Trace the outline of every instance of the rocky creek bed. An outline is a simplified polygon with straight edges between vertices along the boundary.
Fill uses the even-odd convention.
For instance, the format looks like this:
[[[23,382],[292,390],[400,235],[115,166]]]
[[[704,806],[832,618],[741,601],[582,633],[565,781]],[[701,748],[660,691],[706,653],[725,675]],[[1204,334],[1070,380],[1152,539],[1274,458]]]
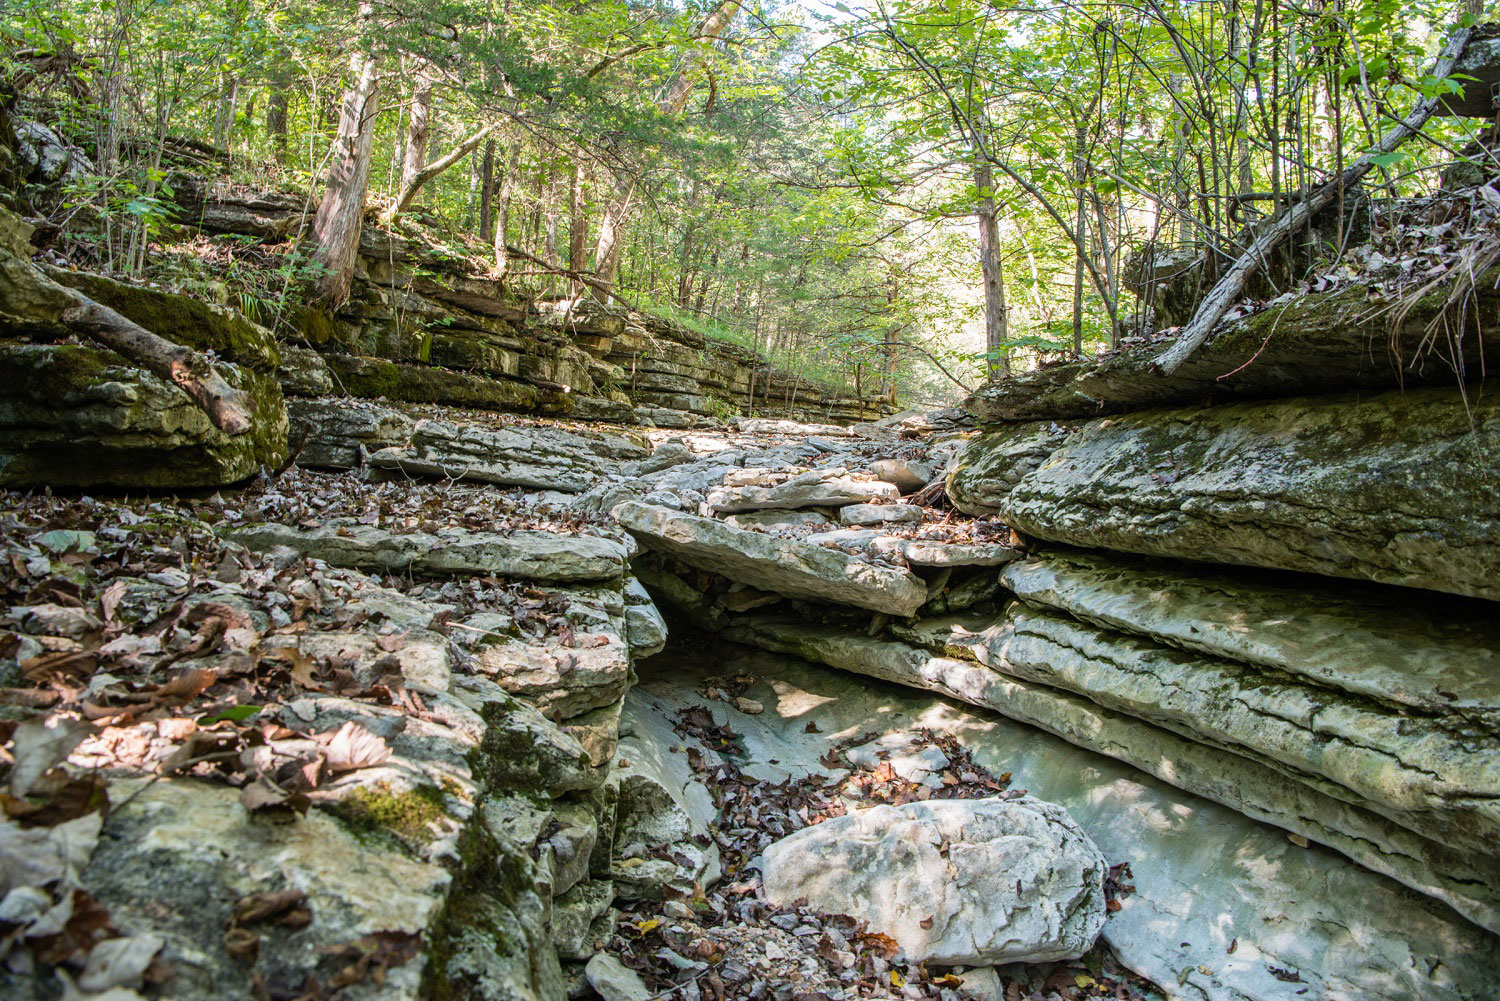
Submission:
[[[655,360],[639,317],[514,303],[484,281],[419,277],[420,247],[365,248],[397,262],[347,310],[288,345],[235,312],[31,263],[25,225],[0,213],[0,365],[11,373],[0,399],[0,993],[9,998],[556,1001],[941,999],[1491,999],[1500,962],[1500,558],[1495,464],[1500,418],[1482,385],[1365,364],[1373,332],[1347,313],[1358,289],[1283,301],[1267,366],[1245,365],[1267,336],[1254,310],[1227,323],[1176,381],[1152,381],[1145,346],[986,387],[960,410],[875,416],[859,401],[822,400],[832,424],[712,416],[709,389],[737,387],[756,359],[704,360],[684,332]],[[167,383],[71,339],[58,319],[75,286],[203,351],[250,408],[250,434],[226,435]],[[463,311],[473,329],[405,344],[399,304]],[[653,373],[640,397],[599,395],[627,360]],[[1408,340],[1437,315],[1430,301],[1410,311]]]
[[[10,996],[210,997],[727,998],[1487,998],[1497,954],[1488,874],[1496,642],[1487,601],[1425,599],[1418,593],[1049,547],[1015,534],[1005,519],[947,508],[1005,433],[978,438],[950,417],[914,416],[848,429],[745,420],[726,430],[638,431],[368,402],[305,400],[289,407],[301,463],[237,489],[175,497],[7,495],[4,718],[11,764],[5,851],[26,864],[6,885]],[[942,891],[954,864],[986,886],[1023,858],[1069,857],[1073,829],[1083,856],[1019,879],[998,920],[985,908],[1005,895]],[[973,824],[998,809],[1008,835],[1041,823],[1027,855],[995,854]],[[881,849],[880,833],[904,826],[933,856]],[[1011,481],[1050,473],[1024,449]]]

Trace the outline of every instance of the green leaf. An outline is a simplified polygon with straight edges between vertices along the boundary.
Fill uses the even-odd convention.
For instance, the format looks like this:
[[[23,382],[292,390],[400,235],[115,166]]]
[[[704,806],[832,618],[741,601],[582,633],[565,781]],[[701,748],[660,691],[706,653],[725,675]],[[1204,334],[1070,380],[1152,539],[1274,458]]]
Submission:
[[[204,718],[199,720],[199,724],[211,724],[226,721],[241,722],[261,712],[264,707],[245,704],[229,707],[211,717]]]

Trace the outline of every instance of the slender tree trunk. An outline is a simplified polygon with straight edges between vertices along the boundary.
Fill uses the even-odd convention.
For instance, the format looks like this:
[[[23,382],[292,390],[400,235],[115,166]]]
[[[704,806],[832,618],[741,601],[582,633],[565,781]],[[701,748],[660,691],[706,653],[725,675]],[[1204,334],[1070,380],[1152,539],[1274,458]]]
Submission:
[[[716,269],[720,258],[716,250],[712,255],[709,267],[703,271],[695,303],[693,309],[695,315],[702,316],[707,291],[712,274]]]
[[[495,216],[495,225],[493,238],[494,258],[495,262],[492,274],[497,277],[504,276],[508,270],[509,256],[507,238],[510,208],[515,188],[516,176],[518,172],[521,147],[519,138],[513,144],[504,175],[501,181]]]
[[[436,72],[432,64],[424,60],[417,66],[413,79],[413,85],[398,200],[409,190],[413,192],[419,183],[419,178],[427,164],[428,149],[431,133],[431,118],[432,98]],[[411,195],[405,195],[409,201]]]
[[[978,244],[984,291],[986,344],[988,357],[987,377],[993,381],[1004,377],[1010,370],[1009,358],[1005,351],[1008,338],[1008,321],[996,209],[993,194],[993,176],[990,166],[982,162],[974,168],[975,183],[980,195],[977,209],[978,225]]]
[[[568,269],[576,273],[582,273],[586,267],[588,228],[583,191],[583,175],[576,161],[572,166],[570,178],[569,223],[569,248]],[[582,295],[585,285],[575,277],[570,283],[570,297],[576,299]]]
[[[601,222],[599,237],[595,250],[596,275],[603,286],[613,286],[618,269],[625,223],[632,204],[635,188],[634,178],[617,182],[614,196],[606,206]],[[698,41],[711,42],[720,37],[732,22],[740,7],[740,0],[721,0],[712,12],[700,23],[696,34]],[[679,71],[657,102],[658,111],[667,117],[681,114],[694,85],[693,76],[684,69]],[[602,301],[610,296],[599,288],[593,288],[594,295]]]
[[[493,235],[493,205],[495,190],[495,179],[494,174],[496,146],[493,139],[488,139],[485,144],[481,167],[482,177],[480,196],[479,221],[479,238],[487,242],[491,240]]]
[[[228,151],[238,100],[240,82],[238,75],[226,74],[222,77],[219,100],[216,109],[214,127],[214,136],[215,146],[222,150]]]
[[[288,139],[289,97],[291,86],[291,75],[284,70],[280,62],[271,77],[265,117],[266,129],[271,139],[275,157],[278,163],[284,165],[288,162]],[[282,61],[290,58],[285,49],[278,51],[277,60]]]
[[[554,268],[560,267],[559,250],[558,176],[556,170],[549,170],[547,191],[545,192],[543,257],[549,267]],[[544,286],[549,293],[555,290],[556,282],[555,276],[549,274],[544,281]]]
[[[378,82],[379,57],[356,48],[349,61],[351,84],[344,96],[330,172],[314,223],[315,261],[326,270],[317,283],[317,294],[324,301],[337,305],[347,300],[352,281],[370,172],[375,116],[379,109]],[[361,5],[361,17],[368,21],[373,7],[367,3]]]

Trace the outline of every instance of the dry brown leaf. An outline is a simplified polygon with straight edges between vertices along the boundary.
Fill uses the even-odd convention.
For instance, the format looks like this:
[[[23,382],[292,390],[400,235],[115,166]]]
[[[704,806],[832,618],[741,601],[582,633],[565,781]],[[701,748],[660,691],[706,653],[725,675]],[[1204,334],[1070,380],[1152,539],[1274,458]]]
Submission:
[[[348,721],[335,732],[315,734],[314,739],[323,747],[327,766],[333,773],[349,771],[381,764],[391,757],[392,752],[386,741],[356,722]]]

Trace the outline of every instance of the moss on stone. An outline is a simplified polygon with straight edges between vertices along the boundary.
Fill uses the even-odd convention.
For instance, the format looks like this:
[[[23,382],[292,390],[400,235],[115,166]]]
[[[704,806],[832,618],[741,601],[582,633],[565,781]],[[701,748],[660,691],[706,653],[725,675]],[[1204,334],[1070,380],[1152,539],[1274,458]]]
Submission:
[[[408,842],[420,842],[432,836],[431,826],[445,816],[444,793],[435,786],[419,785],[407,790],[396,791],[388,783],[382,782],[371,786],[360,786],[336,805],[336,810],[354,833],[389,832]]]
[[[212,350],[220,357],[259,372],[273,372],[280,363],[279,350],[271,333],[237,311],[189,297],[119,282],[97,274],[48,268],[49,277],[118,312],[142,327],[168,340],[200,350]]]

